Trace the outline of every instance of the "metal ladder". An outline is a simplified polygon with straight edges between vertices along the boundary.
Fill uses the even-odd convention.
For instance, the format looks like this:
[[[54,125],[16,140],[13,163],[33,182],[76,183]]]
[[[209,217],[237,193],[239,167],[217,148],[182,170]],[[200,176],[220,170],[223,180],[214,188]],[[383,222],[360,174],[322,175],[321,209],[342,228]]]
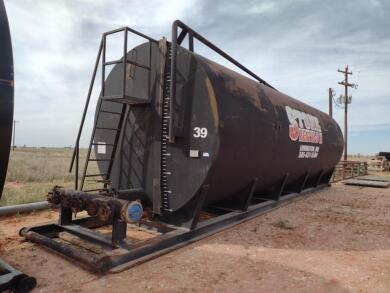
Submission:
[[[110,177],[118,145],[127,111],[130,106],[141,105],[146,105],[149,101],[139,98],[126,95],[127,64],[143,68],[149,72],[149,84],[150,84],[151,66],[151,42],[158,43],[157,41],[128,27],[124,27],[119,29],[107,32],[103,34],[89,89],[87,98],[72,158],[69,172],[72,172],[74,162],[76,162],[75,171],[75,190],[79,189],[78,179],[79,165],[79,147],[80,139],[86,116],[99,64],[102,63],[101,96],[98,103],[97,112],[90,140],[85,163],[80,184],[80,190],[83,190],[84,184],[87,178],[100,177],[104,179],[92,181],[103,182],[103,190],[107,187],[110,182]],[[149,40],[149,65],[147,66],[128,59],[127,54],[128,32],[130,32]],[[120,64],[123,63],[123,74],[122,93],[118,95],[105,96],[106,66]],[[111,153],[108,159],[91,158],[92,147],[104,144],[95,141],[96,130],[108,131],[115,132],[114,141],[103,145],[111,147]],[[123,58],[113,61],[106,61],[106,52],[107,36],[122,32],[124,32]],[[119,116],[117,127],[102,127],[98,125],[100,113],[106,113]],[[104,161],[108,162],[107,170],[103,173],[93,174],[88,174],[88,166],[91,161],[99,162]],[[120,112],[109,111],[101,109],[104,102],[115,102],[123,104]],[[83,191],[100,191],[101,189],[91,189]],[[150,98],[150,85],[148,90],[148,98]]]

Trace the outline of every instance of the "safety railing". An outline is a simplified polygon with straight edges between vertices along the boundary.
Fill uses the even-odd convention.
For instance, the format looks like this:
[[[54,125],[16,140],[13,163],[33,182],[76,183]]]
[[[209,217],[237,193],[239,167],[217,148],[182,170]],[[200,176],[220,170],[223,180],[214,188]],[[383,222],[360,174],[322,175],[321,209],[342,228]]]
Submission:
[[[194,39],[198,41],[218,54],[259,82],[271,88],[276,89],[268,83],[232,57],[212,43],[204,37],[195,31],[179,20],[175,20],[172,26],[172,40],[171,49],[172,53],[171,64],[171,71],[170,94],[170,103],[169,107],[171,120],[170,118],[169,123],[169,142],[174,142],[173,131],[172,132],[173,124],[173,106],[176,96],[176,69],[177,55],[178,45],[179,47],[188,35],[188,49],[192,52],[194,52]],[[181,29],[179,34],[179,28]]]
[[[150,42],[158,43],[158,41],[135,30],[128,27],[123,27],[107,32],[103,33],[93,71],[81,121],[76,140],[75,146],[72,157],[69,172],[72,172],[75,163],[75,189],[79,190],[79,174],[80,140],[90,102],[99,66],[101,65],[102,74],[101,83],[101,98],[98,105],[99,110],[105,94],[106,66],[123,63],[123,70],[122,97],[125,97],[126,85],[126,64],[130,63],[136,66],[143,66],[127,59],[127,47],[128,33],[132,33],[149,41]],[[107,36],[122,32],[124,33],[123,52],[123,58],[119,60],[107,62],[106,59],[106,44]],[[93,141],[96,128],[97,118],[99,117],[96,117],[89,145],[88,152],[81,181],[81,190],[85,179],[88,165],[88,161],[90,157],[92,145],[94,145]],[[106,176],[106,180],[109,178],[112,165],[113,156],[115,155],[115,149],[113,149],[109,167]],[[116,140],[119,138],[120,127],[117,132],[118,134]],[[149,52],[151,55],[151,48]],[[123,110],[121,114],[123,116]],[[149,56],[149,61],[151,60]],[[149,68],[150,70],[150,63]]]

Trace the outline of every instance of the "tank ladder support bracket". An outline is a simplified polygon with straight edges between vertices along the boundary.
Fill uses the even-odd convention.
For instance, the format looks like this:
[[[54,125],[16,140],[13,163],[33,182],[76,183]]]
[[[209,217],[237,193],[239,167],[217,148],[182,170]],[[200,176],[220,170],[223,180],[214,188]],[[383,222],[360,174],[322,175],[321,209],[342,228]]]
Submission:
[[[35,278],[27,275],[22,272],[18,271],[6,262],[0,258],[0,293],[7,290],[10,292],[29,292],[35,288],[37,283]]]
[[[124,238],[122,245],[114,244],[112,239],[94,229],[113,224],[112,220],[102,221],[95,216],[77,219],[66,225],[51,224],[21,229],[20,235],[28,240],[45,246],[63,255],[67,258],[77,262],[96,272],[105,273],[109,271],[118,272],[157,257],[161,255],[199,240],[218,232],[249,220],[255,217],[277,208],[294,200],[311,194],[315,191],[329,186],[329,184],[321,184],[316,187],[307,188],[300,193],[291,193],[280,197],[278,204],[272,199],[265,200],[260,202],[254,197],[246,211],[228,211],[216,213],[211,217],[204,219],[199,219],[200,214],[199,210],[203,205],[203,200],[209,189],[205,186],[197,199],[201,203],[193,210],[198,210],[192,213],[198,218],[187,228],[173,225],[156,219],[152,220],[141,220],[138,225],[142,229],[156,233],[155,237],[130,243]],[[54,240],[63,232],[69,233],[82,239],[110,250],[99,253],[83,250],[74,243],[67,243]],[[119,238],[123,236],[120,232],[124,227],[118,226]],[[201,210],[210,216],[206,207]],[[255,190],[255,182],[251,188]],[[283,181],[286,182],[287,175]]]

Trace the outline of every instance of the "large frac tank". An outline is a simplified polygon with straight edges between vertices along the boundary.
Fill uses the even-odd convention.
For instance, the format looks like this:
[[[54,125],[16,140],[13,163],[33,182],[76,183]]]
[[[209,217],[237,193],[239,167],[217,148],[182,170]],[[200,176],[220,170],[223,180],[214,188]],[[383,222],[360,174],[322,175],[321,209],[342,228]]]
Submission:
[[[12,47],[8,22],[6,12],[3,1],[0,1],[0,198],[1,198],[2,193],[7,171],[12,133],[14,88],[13,65]]]
[[[170,101],[167,94],[169,81],[169,57],[165,48],[171,44],[162,39],[159,43],[145,43],[128,52],[127,58],[137,64],[144,64],[145,66],[128,65],[126,91],[129,106],[111,174],[113,186],[118,189],[143,188],[146,193],[146,205],[160,205],[161,209],[173,212],[190,207],[204,186],[209,187],[204,205],[233,201],[245,191],[253,180],[257,180],[255,194],[265,198],[273,198],[284,182],[284,192],[292,192],[328,182],[343,150],[343,138],[338,124],[326,114],[267,85],[262,84],[179,46],[177,54],[177,76],[175,100]],[[102,129],[96,129],[95,143],[106,144],[105,148],[95,147],[101,173],[106,172],[107,164],[102,160],[110,158],[110,143],[114,140],[113,133]],[[107,111],[96,116],[98,126],[109,128],[118,124],[119,115],[110,113],[120,111],[121,104],[115,101],[104,99],[102,109]],[[106,96],[115,96],[122,91],[123,64],[118,64],[112,70],[105,83]],[[167,135],[170,126],[171,140]],[[150,71],[145,67],[150,63]]]

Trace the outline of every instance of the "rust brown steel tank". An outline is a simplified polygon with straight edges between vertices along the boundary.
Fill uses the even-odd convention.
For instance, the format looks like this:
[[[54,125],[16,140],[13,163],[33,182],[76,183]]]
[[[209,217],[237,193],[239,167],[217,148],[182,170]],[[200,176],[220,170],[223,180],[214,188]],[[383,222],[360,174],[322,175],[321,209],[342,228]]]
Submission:
[[[285,180],[285,191],[296,191],[328,182],[333,170],[341,155],[343,147],[342,133],[336,122],[326,114],[300,101],[179,46],[177,61],[176,99],[172,103],[172,110],[167,112],[163,105],[169,105],[162,73],[167,71],[164,62],[166,55],[162,43],[151,45],[151,76],[149,80],[144,68],[129,66],[126,95],[150,101],[147,105],[130,105],[111,176],[115,187],[119,189],[144,188],[151,204],[161,199],[163,209],[175,211],[185,207],[199,192],[202,186],[209,185],[205,205],[227,201],[240,195],[254,179],[259,180],[254,194],[264,197],[274,197]],[[123,66],[117,64],[108,77],[105,85],[106,95],[114,95],[121,91]],[[128,58],[140,64],[149,64],[149,44],[143,44],[129,52]],[[118,116],[106,113],[99,116],[98,125],[108,127],[116,125]],[[173,119],[173,143],[168,143],[164,134],[167,119]],[[97,130],[95,142],[113,142],[112,133]],[[103,110],[118,111],[121,104],[104,101]],[[99,159],[108,158],[108,153],[96,152]],[[100,172],[105,173],[105,162],[99,162]]]

